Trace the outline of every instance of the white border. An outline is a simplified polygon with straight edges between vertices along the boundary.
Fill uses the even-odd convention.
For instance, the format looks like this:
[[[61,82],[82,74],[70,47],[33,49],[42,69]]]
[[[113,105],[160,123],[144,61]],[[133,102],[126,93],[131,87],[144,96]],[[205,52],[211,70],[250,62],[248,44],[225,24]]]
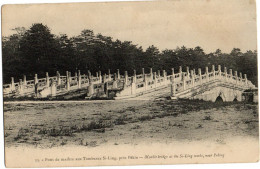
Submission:
[[[159,165],[149,166],[117,166],[107,167],[109,166],[103,167],[88,167],[88,169],[138,169],[142,168],[143,169],[155,169],[159,167],[163,169],[168,169],[173,168],[180,169],[185,169],[189,168],[196,169],[206,169],[210,168],[217,169],[221,168],[222,169],[231,168],[242,169],[246,168],[255,169],[259,169],[260,168],[260,164],[259,162],[257,163],[249,163],[239,164],[241,163],[233,164],[200,164],[178,165],[167,165],[157,166]],[[4,147],[3,140],[4,142],[3,133],[3,107],[2,86],[0,89],[1,96],[0,97],[0,151],[0,168],[6,168],[4,165]],[[36,0],[38,1],[32,0],[1,0],[0,2],[1,6],[4,4],[15,4],[36,3],[66,3],[73,2],[75,1],[67,0]],[[260,49],[260,42],[259,44],[260,35],[259,30],[260,26],[260,22],[259,17],[257,17],[257,29],[258,49]],[[77,2],[95,2],[114,1],[120,1],[118,0],[77,0]],[[258,15],[257,16],[259,16],[260,10],[260,4],[259,0],[256,0],[257,6],[257,11]],[[0,59],[0,65],[2,65],[2,50],[0,53],[1,54]],[[78,167],[67,167],[67,169],[78,169]],[[0,81],[1,87],[2,85],[2,77],[1,75]],[[119,0],[122,1],[134,1],[132,0]],[[0,73],[2,76],[2,68],[1,66]],[[260,72],[260,67],[258,67],[258,72]],[[260,79],[259,74],[258,75],[258,79]],[[259,58],[258,60],[258,66],[259,64]],[[142,1],[140,0],[134,0],[137,1]]]

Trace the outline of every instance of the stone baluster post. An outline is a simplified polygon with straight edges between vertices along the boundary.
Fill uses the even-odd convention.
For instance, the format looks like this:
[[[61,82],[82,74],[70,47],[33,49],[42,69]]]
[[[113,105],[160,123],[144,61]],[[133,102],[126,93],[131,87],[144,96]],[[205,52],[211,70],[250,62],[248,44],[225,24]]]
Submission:
[[[137,82],[136,75],[136,70],[134,70],[133,77],[133,83],[136,83]]]
[[[220,79],[222,77],[221,72],[221,65],[218,65],[218,69],[219,77]]]
[[[82,83],[81,85],[82,82],[82,79],[80,70],[78,70],[78,88],[81,88],[82,87]]]
[[[195,86],[194,81],[194,73],[192,69],[191,72],[191,84],[193,88]]]
[[[166,84],[167,78],[166,72],[167,71],[163,70],[163,84]]]
[[[228,76],[227,78],[228,72],[227,74],[227,69],[228,68],[224,67],[225,79],[225,81],[228,81]]]
[[[171,81],[171,99],[176,99],[176,91],[175,78],[172,78]]]
[[[50,81],[48,72],[46,72],[46,87],[50,87]]]
[[[71,78],[71,72],[69,72],[69,82],[70,84],[72,79]]]
[[[102,83],[106,83],[107,80],[106,75],[105,73],[102,77]]]
[[[248,85],[247,74],[244,74],[245,84]]]
[[[239,75],[240,79],[240,86],[242,83],[242,77],[243,79],[242,74],[240,71]]]
[[[232,69],[229,69],[230,78],[230,82],[233,83],[233,76]]]
[[[158,78],[160,78],[160,70],[158,70],[157,73],[158,74]]]
[[[98,71],[99,77],[99,82],[102,83],[102,76],[101,71]]]
[[[109,68],[108,71],[108,81],[111,81],[111,73]]]
[[[182,66],[179,66],[179,73],[182,73]]]
[[[172,67],[172,78],[170,79],[174,79],[175,77],[174,67],[173,69]]]
[[[124,79],[124,83],[125,87],[127,86],[128,82],[128,73],[129,72],[125,71]]]
[[[156,72],[154,72],[154,76],[153,74],[154,79],[155,89],[157,86],[157,79]]]
[[[90,97],[94,94],[94,85],[92,81],[93,80],[91,80],[88,87],[88,91],[87,96]]]
[[[117,73],[114,73],[113,86],[112,88],[115,89],[117,88]]]
[[[189,67],[187,65],[186,69],[187,79],[190,79]]]
[[[186,75],[182,74],[182,80],[183,86],[183,90],[186,90],[186,81],[185,76]]]
[[[215,65],[212,65],[212,69],[213,77],[214,81],[216,79],[215,72]]]
[[[153,80],[153,71],[151,67],[150,70],[150,79]]]
[[[59,71],[56,72],[57,80],[57,85],[60,85],[61,84],[61,80]]]
[[[10,85],[11,91],[13,91],[15,90],[14,80],[14,77],[11,77],[11,87]]]
[[[148,87],[148,83],[147,76],[148,75],[144,74],[144,85],[145,91],[146,91]]]
[[[88,78],[90,79],[92,76],[90,71],[88,69]]]
[[[208,67],[205,68],[206,81],[207,82],[209,82],[209,76]]]
[[[70,78],[69,73],[70,72],[66,71],[66,90],[69,91],[70,89]]]
[[[52,97],[56,96],[57,89],[56,85],[57,84],[53,81],[51,85],[51,95]]]
[[[35,96],[38,97],[38,78],[37,74],[35,74],[34,79],[34,86],[35,92]]]
[[[131,84],[131,95],[135,95],[136,93],[136,84],[137,83],[133,82]]]
[[[120,71],[121,70],[117,69],[117,78],[119,81],[121,77],[120,76]]]
[[[234,73],[235,74],[236,84],[238,84],[238,74],[236,70]]]
[[[144,68],[142,68],[142,73],[143,79],[145,82],[145,72]]]
[[[27,84],[26,75],[23,75],[23,85],[26,86]]]
[[[202,85],[202,79],[201,72],[201,68],[198,69],[199,80],[199,84]]]
[[[24,87],[22,79],[19,79],[19,86],[18,91],[19,89],[19,94],[22,95],[24,94]]]

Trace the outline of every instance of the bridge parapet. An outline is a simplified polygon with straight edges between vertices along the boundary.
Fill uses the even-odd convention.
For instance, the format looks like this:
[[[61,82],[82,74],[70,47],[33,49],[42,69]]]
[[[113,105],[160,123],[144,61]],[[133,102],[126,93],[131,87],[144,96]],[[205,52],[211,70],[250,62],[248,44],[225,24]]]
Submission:
[[[125,71],[124,75],[120,75],[119,69],[112,75],[109,69],[107,74],[101,74],[102,71],[96,72],[96,76],[93,76],[89,70],[87,74],[83,74],[79,71],[73,76],[67,71],[65,76],[61,76],[59,72],[56,73],[56,76],[50,77],[48,73],[46,73],[46,77],[42,78],[38,78],[37,74],[35,75],[34,80],[27,80],[25,76],[17,82],[15,83],[13,78],[11,78],[11,83],[3,85],[4,93],[4,97],[15,96],[13,97],[28,96],[44,97],[61,95],[70,91],[87,88],[88,96],[90,96],[101,91],[107,93],[107,90],[116,91],[115,99],[133,97],[164,88],[165,88],[171,85],[172,98],[177,98],[180,93],[194,89],[198,86],[202,86],[208,83],[220,82],[230,84],[243,89],[256,88],[251,82],[247,80],[247,75],[245,74],[242,78],[242,73],[234,72],[234,76],[231,68],[227,74],[227,69],[226,67],[222,73],[220,64],[216,71],[213,64],[210,72],[206,66],[204,75],[199,67],[196,75],[196,69],[190,70],[188,66],[185,73],[180,65],[178,72],[173,69],[169,76],[165,70],[162,71],[158,70],[157,73],[150,69],[149,73],[145,73],[145,69],[142,69],[142,73],[137,75],[135,69],[132,76],[128,76],[128,72]]]

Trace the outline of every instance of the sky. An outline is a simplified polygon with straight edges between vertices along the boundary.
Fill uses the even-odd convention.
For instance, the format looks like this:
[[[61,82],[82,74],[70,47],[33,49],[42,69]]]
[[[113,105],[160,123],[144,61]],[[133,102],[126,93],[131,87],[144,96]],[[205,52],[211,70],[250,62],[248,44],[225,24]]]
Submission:
[[[50,28],[52,33],[57,35],[61,33],[66,34],[70,37],[78,35],[84,29],[89,29],[93,30],[95,34],[100,33],[105,36],[111,36],[114,40],[118,39],[122,41],[126,40],[143,47],[144,49],[151,45],[157,46],[160,50],[169,49],[174,49],[178,46],[184,46],[193,48],[200,45],[206,52],[213,52],[218,48],[225,52],[230,52],[234,47],[239,48],[243,51],[252,50],[256,50],[257,46],[256,13],[255,0],[173,0],[171,1],[133,2],[105,2],[52,4],[8,5],[3,6],[2,11],[2,35],[7,36],[14,33],[11,29],[17,27],[26,27],[28,30],[33,23],[42,23]]]

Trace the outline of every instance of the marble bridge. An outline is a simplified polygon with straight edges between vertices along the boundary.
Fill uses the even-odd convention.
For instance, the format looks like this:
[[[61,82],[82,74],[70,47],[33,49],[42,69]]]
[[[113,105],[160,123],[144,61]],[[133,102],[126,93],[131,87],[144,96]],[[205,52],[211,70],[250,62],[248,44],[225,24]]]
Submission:
[[[238,76],[237,70],[233,73],[231,68],[228,73],[226,66],[222,72],[220,64],[216,70],[213,64],[210,72],[207,66],[203,75],[200,68],[196,71],[195,69],[191,70],[187,67],[185,73],[180,65],[178,72],[173,69],[169,76],[165,70],[154,72],[151,67],[149,73],[145,73],[144,67],[141,74],[137,75],[135,69],[132,76],[128,76],[128,72],[126,70],[122,76],[117,69],[117,73],[111,74],[109,69],[108,74],[102,74],[99,70],[94,77],[89,70],[86,76],[86,74],[81,75],[80,70],[71,77],[71,73],[67,71],[65,76],[61,76],[59,72],[57,72],[56,76],[50,77],[46,72],[46,77],[38,79],[37,74],[35,74],[34,80],[26,80],[26,76],[15,83],[13,78],[11,78],[11,83],[3,85],[4,98],[12,97],[13,98],[25,97],[42,98],[56,98],[60,96],[73,94],[73,92],[81,91],[85,92],[86,98],[97,98],[124,99],[137,98],[143,95],[160,91],[168,91],[172,99],[186,98],[189,99],[198,99],[213,102],[217,100],[228,101],[243,101],[242,94],[245,90],[257,88],[247,79],[246,73],[243,78],[240,72]]]

